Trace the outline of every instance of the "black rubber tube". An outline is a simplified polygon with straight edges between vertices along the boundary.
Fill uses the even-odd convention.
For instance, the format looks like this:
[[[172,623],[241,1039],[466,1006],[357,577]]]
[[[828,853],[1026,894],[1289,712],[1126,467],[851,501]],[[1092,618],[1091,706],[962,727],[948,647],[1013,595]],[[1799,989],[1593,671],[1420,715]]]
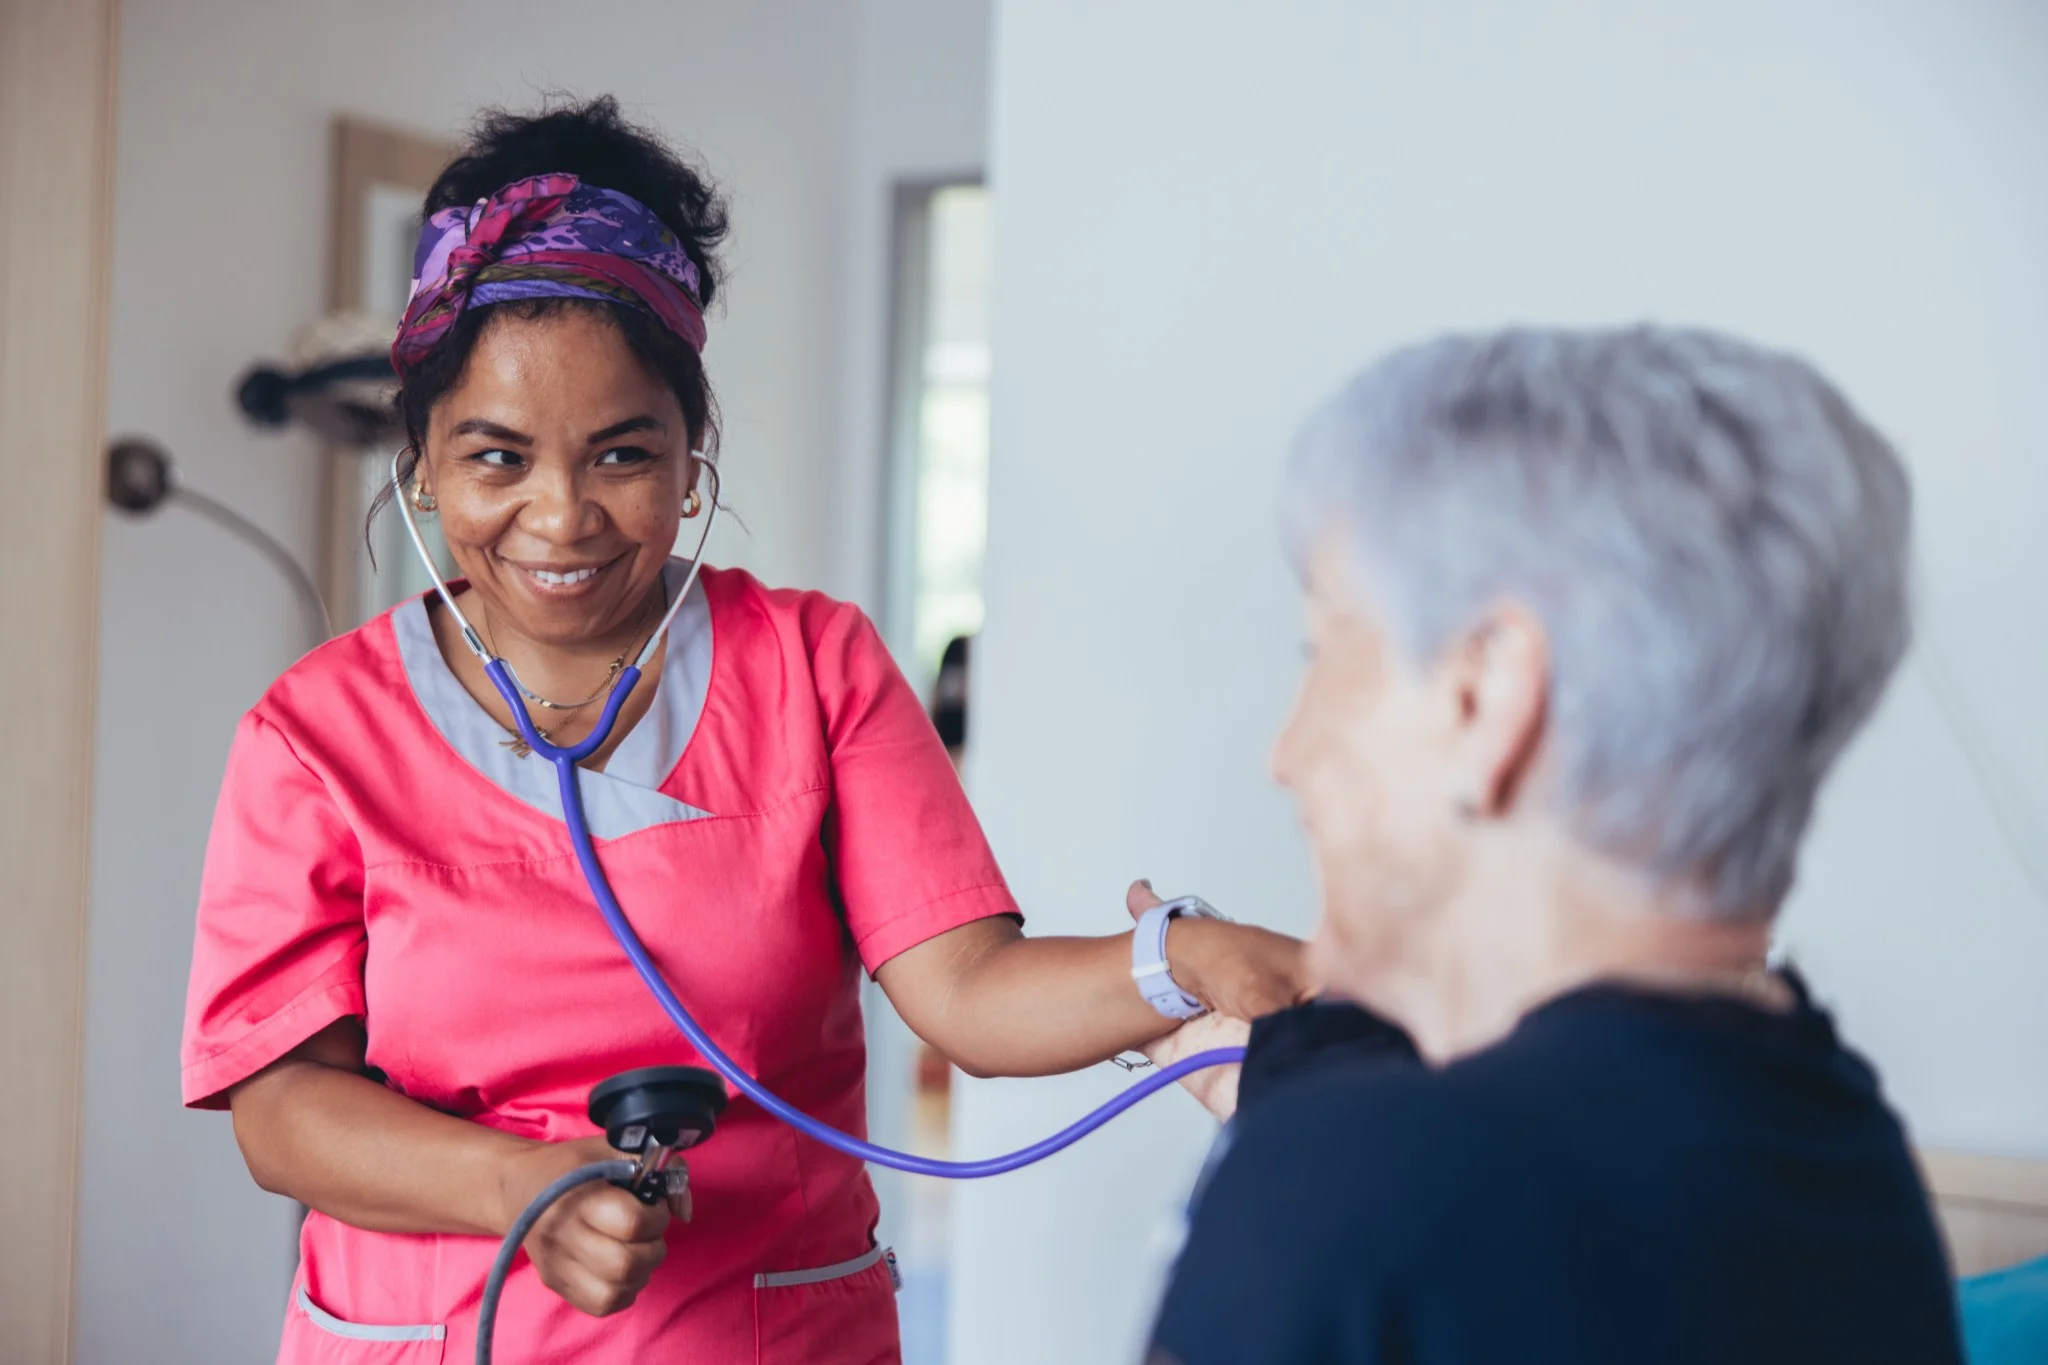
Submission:
[[[612,1160],[586,1165],[558,1178],[539,1193],[515,1221],[503,1241],[487,1278],[479,1311],[474,1359],[477,1365],[490,1365],[496,1313],[505,1281],[525,1239],[539,1219],[563,1196],[580,1186],[598,1181],[621,1183],[631,1180],[639,1170],[635,1162],[625,1160]]]

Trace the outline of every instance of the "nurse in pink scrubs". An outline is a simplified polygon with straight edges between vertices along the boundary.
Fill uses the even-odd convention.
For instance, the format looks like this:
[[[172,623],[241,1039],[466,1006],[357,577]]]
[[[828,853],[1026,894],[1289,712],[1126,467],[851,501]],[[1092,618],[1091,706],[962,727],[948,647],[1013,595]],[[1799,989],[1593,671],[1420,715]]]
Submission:
[[[512,715],[430,595],[323,646],[282,676],[239,726],[205,864],[183,1057],[183,1097],[192,1107],[227,1108],[254,1179],[309,1206],[279,1360],[407,1365],[468,1359],[485,1271],[512,1218],[553,1178],[609,1151],[584,1115],[591,1086],[629,1067],[696,1062],[604,928],[569,849],[551,767],[514,740]],[[848,1132],[864,1130],[863,970],[921,1036],[970,1074],[1024,1076],[1079,1069],[1171,1029],[1131,983],[1129,937],[1029,938],[931,724],[861,612],[812,592],[769,589],[741,571],[704,570],[607,744],[585,766],[586,806],[607,872],[662,971],[734,1059],[801,1109]],[[413,300],[394,350],[410,441],[406,497],[438,521],[462,575],[463,608],[529,690],[528,714],[558,744],[580,739],[622,663],[636,655],[688,575],[671,550],[708,495],[695,456],[716,439],[701,351],[725,215],[711,190],[670,151],[603,100],[534,117],[492,116],[429,194]],[[899,1356],[890,1275],[873,1238],[878,1206],[862,1164],[784,1127],[741,1098],[691,1161],[694,1207],[643,1206],[622,1190],[588,1186],[558,1204],[528,1238],[500,1308],[496,1357],[503,1362],[890,1362]],[[1248,1018],[1302,997],[1300,945],[1252,926],[1183,919],[1166,939],[1173,979],[1218,1012]]]

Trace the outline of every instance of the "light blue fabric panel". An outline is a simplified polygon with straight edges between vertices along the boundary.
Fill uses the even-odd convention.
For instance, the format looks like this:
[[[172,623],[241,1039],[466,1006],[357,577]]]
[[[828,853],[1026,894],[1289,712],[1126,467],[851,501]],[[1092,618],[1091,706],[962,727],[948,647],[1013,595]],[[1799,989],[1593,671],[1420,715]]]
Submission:
[[[602,839],[616,838],[662,824],[702,818],[710,814],[659,792],[658,787],[679,761],[702,715],[711,677],[713,642],[708,604],[699,582],[671,625],[659,670],[639,683],[658,687],[653,706],[614,751],[603,772],[578,770],[583,802],[593,836]],[[560,821],[563,815],[555,765],[533,755],[517,756],[505,742],[509,735],[467,691],[440,653],[424,598],[414,598],[395,609],[392,618],[403,666],[416,697],[436,730],[471,766],[506,793]],[[680,590],[689,570],[686,561],[672,559],[664,572],[671,593]]]

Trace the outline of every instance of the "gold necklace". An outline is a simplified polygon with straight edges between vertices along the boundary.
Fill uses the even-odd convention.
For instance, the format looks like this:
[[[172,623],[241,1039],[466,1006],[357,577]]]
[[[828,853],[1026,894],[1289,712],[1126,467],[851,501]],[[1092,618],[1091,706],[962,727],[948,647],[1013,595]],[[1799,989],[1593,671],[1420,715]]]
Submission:
[[[623,669],[626,656],[622,653],[611,662],[604,682],[592,696],[576,703],[558,703],[539,696],[518,683],[514,675],[515,686],[527,700],[545,709],[567,713],[581,710],[604,696]],[[532,748],[524,734],[512,727],[509,738],[499,741],[500,745],[509,749],[514,757],[523,759],[531,754]],[[543,727],[535,723],[534,732],[542,740],[552,742],[554,727]],[[498,652],[486,628],[486,642],[495,656]]]
[[[625,666],[626,655],[623,651],[611,661],[605,678],[596,691],[584,699],[570,703],[559,703],[534,693],[518,682],[516,674],[512,675],[515,686],[526,700],[544,709],[571,712],[582,709],[603,698]],[[496,647],[486,622],[484,629],[485,642],[493,654],[502,657]]]
[[[611,687],[625,667],[628,652],[619,653],[610,664],[604,681],[588,698],[572,703],[558,703],[530,691],[507,669],[517,689],[526,700],[547,710],[570,712],[578,711],[607,696]],[[515,758],[524,758],[532,753],[532,747],[522,732],[510,727],[510,738],[499,741],[500,745],[510,750]],[[496,646],[490,628],[488,608],[479,612],[482,619],[482,633],[492,655],[503,658]],[[553,727],[544,728],[534,723],[534,732],[542,740],[552,742]],[[661,595],[658,600],[664,612],[667,605],[666,583],[663,579]]]
[[[500,745],[509,749],[515,758],[523,758],[529,756],[533,750],[523,734],[514,732],[510,738],[499,741]],[[551,729],[535,725],[535,732],[541,739],[552,742]]]

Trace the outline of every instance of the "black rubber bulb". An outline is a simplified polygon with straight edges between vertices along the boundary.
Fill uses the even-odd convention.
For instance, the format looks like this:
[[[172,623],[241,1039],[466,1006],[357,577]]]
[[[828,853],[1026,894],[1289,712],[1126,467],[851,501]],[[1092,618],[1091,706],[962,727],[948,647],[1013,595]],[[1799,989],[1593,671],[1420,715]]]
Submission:
[[[651,1141],[675,1150],[691,1148],[710,1137],[729,1100],[723,1081],[714,1072],[694,1067],[664,1066],[637,1069],[612,1077],[593,1088],[587,1109],[591,1121],[604,1130],[614,1148],[637,1156]]]

